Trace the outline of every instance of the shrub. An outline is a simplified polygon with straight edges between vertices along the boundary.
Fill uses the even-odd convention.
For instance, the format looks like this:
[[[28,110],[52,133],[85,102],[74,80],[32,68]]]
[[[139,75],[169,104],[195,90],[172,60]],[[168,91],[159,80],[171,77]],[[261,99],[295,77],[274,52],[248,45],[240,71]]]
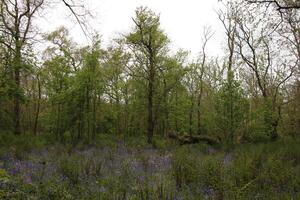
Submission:
[[[181,148],[180,148],[176,151],[173,159],[173,163],[172,167],[173,175],[175,178],[175,180],[177,188],[181,189],[183,186],[187,186],[197,182],[199,179],[198,169],[199,165],[199,158],[196,153],[192,151],[187,147],[183,147]]]
[[[80,180],[81,170],[80,160],[79,157],[73,156],[69,158],[68,157],[64,157],[60,159],[58,166],[59,171],[63,176],[64,177],[68,179],[72,185],[74,185],[79,184]]]

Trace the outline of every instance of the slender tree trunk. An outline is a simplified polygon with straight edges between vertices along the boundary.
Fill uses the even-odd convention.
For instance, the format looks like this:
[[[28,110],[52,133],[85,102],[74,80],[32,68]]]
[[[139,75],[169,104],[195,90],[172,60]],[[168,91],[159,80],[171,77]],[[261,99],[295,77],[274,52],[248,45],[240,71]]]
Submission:
[[[154,123],[153,108],[153,104],[154,88],[154,84],[155,72],[153,58],[151,58],[150,61],[149,79],[148,84],[148,135],[148,143],[151,144],[152,144],[153,140],[154,130]]]
[[[149,87],[148,102],[148,142],[149,144],[152,143],[154,129],[153,118],[153,98],[152,83],[149,83]]]
[[[206,59],[205,48],[205,44],[203,47],[203,59],[201,65],[200,83],[200,93],[198,94],[197,105],[197,130],[198,134],[201,134],[201,104],[203,92],[203,82],[204,70]]]
[[[169,111],[166,107],[166,112],[165,127],[166,130],[164,135],[166,138],[168,131],[169,133]]]
[[[20,47],[18,39],[16,39],[16,43],[14,66],[14,78],[16,90],[15,92],[16,92],[14,96],[14,132],[16,135],[20,135],[21,134],[20,121],[20,94],[21,96],[20,77],[21,59],[21,47]]]
[[[178,119],[179,118],[175,117],[175,129],[177,134],[179,131],[178,123]],[[178,94],[176,90],[175,97],[175,101],[176,111],[178,107]]]
[[[229,133],[230,141],[233,141],[234,139],[233,121],[234,120],[233,113],[233,73],[231,69],[231,67],[228,69],[231,70],[227,73],[229,73],[228,77],[229,87],[229,112],[230,116],[229,123]]]
[[[91,119],[90,114],[90,86],[89,88],[90,83],[90,79],[89,78],[88,86],[86,88],[86,96],[85,100],[86,104],[85,113],[85,120],[83,120],[87,123],[83,126],[86,127],[86,137],[89,142],[90,136],[90,117]]]
[[[41,86],[39,77],[37,77],[38,85],[38,95],[37,108],[35,116],[34,131],[34,135],[37,135],[37,131],[38,121],[40,109],[41,93]]]
[[[116,127],[117,133],[119,136],[122,132],[121,123],[121,110],[119,95],[117,94],[116,102],[117,112],[117,122],[116,126],[118,127]]]
[[[198,134],[201,134],[201,128],[202,130],[201,123],[201,104],[202,98],[203,88],[203,84],[201,79],[200,93],[198,94],[197,103],[197,109],[198,107],[197,112],[197,130]],[[202,80],[202,77],[201,78]]]
[[[124,117],[125,116],[124,120],[124,124],[125,132],[124,136],[127,135],[128,135],[129,131],[128,126],[129,128],[128,121],[130,120],[128,120],[130,117],[129,113],[129,109],[128,107],[129,105],[128,100],[129,102],[128,98],[128,94],[127,89],[126,87],[125,94],[125,107],[124,111],[125,113]]]
[[[193,111],[194,107],[194,94],[192,94],[191,101],[191,105],[189,115],[189,135],[192,135],[193,129],[192,131],[193,125],[193,113],[194,109]]]
[[[166,81],[165,79],[163,80],[164,86],[163,103],[163,109],[165,117],[161,120],[163,120],[162,122],[163,128],[162,132],[164,136],[167,136],[167,133],[169,130],[168,131],[169,127],[169,118],[168,101],[168,95],[166,91],[167,90]]]
[[[229,117],[230,115],[229,124],[229,137],[231,142],[233,142],[234,138],[233,121],[233,87],[234,73],[232,69],[233,68],[234,60],[233,55],[234,57],[235,43],[234,45],[235,33],[235,26],[230,34],[230,32],[229,31],[228,40],[229,55],[228,62],[228,66],[227,79],[229,90]]]
[[[83,138],[84,130],[85,126],[84,121],[84,105],[85,107],[84,103],[84,95],[82,98],[83,98],[83,100],[82,100],[83,102],[81,102],[80,103],[79,119],[79,124],[78,133],[77,140],[76,142]]]
[[[61,107],[60,103],[58,103],[57,111],[56,126],[56,133],[57,137],[61,142],[62,140],[61,130],[60,123]]]
[[[276,101],[274,101],[272,107],[273,105],[273,111],[271,112],[276,113],[277,111],[277,114],[274,114],[275,118],[273,120],[272,118],[271,128],[272,126],[271,131],[271,140],[277,140],[278,138],[278,130],[277,130],[280,118],[281,118],[281,105],[276,106]]]
[[[200,108],[201,110],[200,106],[201,108],[201,94],[199,94],[197,100],[197,108],[198,106],[197,113],[197,130],[198,134],[201,134],[201,113]]]
[[[92,132],[92,138],[94,139],[96,135],[96,115],[97,111],[96,102],[97,98],[94,94],[93,103],[93,125],[92,129],[93,127]]]

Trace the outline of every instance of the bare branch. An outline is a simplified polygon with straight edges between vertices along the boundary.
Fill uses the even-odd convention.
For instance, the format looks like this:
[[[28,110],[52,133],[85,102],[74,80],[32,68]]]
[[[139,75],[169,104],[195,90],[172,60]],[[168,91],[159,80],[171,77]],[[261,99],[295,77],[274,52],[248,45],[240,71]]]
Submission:
[[[70,4],[65,0],[62,0],[62,1],[65,5],[71,12],[75,18],[79,25],[85,36],[91,40],[92,40],[91,38],[86,31],[86,28],[83,26],[85,26],[81,20],[80,19],[78,13],[77,14],[73,8],[74,6]]]
[[[258,4],[256,3],[263,4],[273,4],[278,8],[276,9],[280,12],[282,12],[282,10],[299,9],[300,9],[300,3],[297,4],[297,3],[289,5],[284,5],[280,4],[277,0],[246,0],[248,3],[253,4],[253,3]]]

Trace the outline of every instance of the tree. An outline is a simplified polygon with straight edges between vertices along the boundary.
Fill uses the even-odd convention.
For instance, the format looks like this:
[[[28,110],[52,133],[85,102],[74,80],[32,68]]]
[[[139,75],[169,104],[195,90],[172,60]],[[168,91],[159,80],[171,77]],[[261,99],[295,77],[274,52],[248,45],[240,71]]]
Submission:
[[[184,85],[185,85],[188,92],[189,98],[189,107],[188,118],[189,130],[188,132],[190,136],[193,134],[194,130],[193,125],[194,113],[195,107],[196,95],[198,91],[198,79],[197,72],[199,68],[199,63],[191,63],[188,67],[186,75],[184,78]]]
[[[175,55],[167,56],[163,59],[161,64],[160,64],[158,77],[157,81],[158,83],[157,92],[156,105],[156,109],[155,113],[160,113],[160,115],[157,115],[156,121],[158,121],[158,125],[162,128],[158,130],[165,136],[169,134],[171,128],[170,121],[170,115],[173,113],[171,101],[174,96],[173,94],[177,92],[181,85],[181,82],[186,72],[183,65],[186,58],[187,53],[183,51],[178,51]],[[177,99],[174,100],[177,102]],[[176,116],[176,120],[178,120],[177,118]]]
[[[240,139],[243,139],[244,132],[243,130],[246,124],[245,122],[248,116],[249,109],[248,100],[244,91],[239,81],[232,79],[230,83],[226,80],[218,92],[216,103],[216,113],[217,111],[216,119],[218,126],[218,132],[223,132],[225,141],[230,142],[236,142]]]
[[[212,31],[210,27],[204,27],[204,30],[202,40],[201,55],[200,68],[197,73],[199,81],[199,89],[197,99],[197,131],[199,135],[202,131],[201,132],[202,127],[201,120],[201,103],[203,95],[204,89],[204,81],[206,64],[207,60],[206,49],[208,41],[211,39],[214,33]]]
[[[152,11],[147,8],[140,7],[136,11],[136,15],[134,19],[135,27],[132,33],[126,36],[127,44],[134,54],[136,59],[139,61],[140,67],[144,73],[144,77],[147,82],[147,97],[148,119],[148,128],[147,132],[148,138],[148,143],[152,143],[154,132],[155,125],[154,106],[154,101],[156,90],[156,81],[158,70],[158,66],[160,57],[166,52],[166,47],[168,43],[168,40],[166,36],[160,28],[159,16],[155,15]]]
[[[73,42],[69,39],[68,30],[62,27],[57,30],[47,35],[46,38],[50,43],[44,53],[44,61],[42,71],[44,77],[47,101],[50,105],[47,114],[49,120],[48,121],[51,129],[47,131],[53,132],[59,140],[63,141],[64,136],[63,135],[66,131],[68,129],[69,123],[67,110],[67,106],[70,105],[69,99],[67,95],[72,85],[71,82],[72,77],[73,77],[78,69],[78,66],[74,67],[74,61],[72,51],[74,50],[74,46]]]
[[[112,105],[113,111],[112,115],[115,122],[115,131],[117,134],[126,133],[128,132],[127,126],[127,122],[122,123],[125,114],[125,121],[127,121],[128,113],[128,100],[127,93],[128,95],[127,87],[128,77],[125,71],[126,68],[130,59],[130,55],[125,50],[121,43],[117,46],[112,46],[107,49],[105,59],[104,66],[105,74],[104,72],[105,86],[105,93],[108,97]]]
[[[237,19],[237,31],[236,44],[238,49],[238,53],[246,66],[252,71],[256,80],[257,86],[263,98],[264,112],[264,119],[267,131],[272,139],[276,139],[278,135],[277,129],[280,118],[280,113],[282,101],[280,97],[280,89],[293,75],[297,65],[291,57],[284,54],[284,51],[275,51],[275,49],[280,49],[277,42],[274,42],[273,37],[278,37],[274,33],[273,29],[268,26],[272,19],[267,19],[266,13],[261,16],[256,16],[251,12],[242,11],[244,12]],[[281,56],[284,57],[284,61],[277,59]],[[262,16],[265,20],[260,20]]]
[[[25,48],[32,36],[30,35],[32,30],[32,21],[34,16],[41,7],[44,1],[45,0],[37,0],[33,1],[27,0],[22,1],[16,0],[12,1],[6,0],[2,0],[0,4],[0,32],[2,36],[0,42],[6,46],[9,50],[13,52],[13,60],[12,62],[14,74],[13,73],[14,83],[14,107],[13,111],[14,115],[14,134],[21,134],[20,120],[20,116],[21,102],[24,95],[21,86],[22,70],[24,62],[24,58],[22,58],[22,52]]]
[[[95,138],[97,129],[97,122],[98,98],[103,92],[103,80],[102,75],[100,72],[101,63],[100,65],[100,59],[102,56],[102,50],[100,47],[100,42],[97,37],[90,47],[84,48],[83,52],[83,57],[82,68],[77,72],[72,80],[72,86],[70,92],[73,97],[72,103],[74,107],[70,111],[75,110],[74,114],[71,113],[72,119],[77,122],[77,126],[71,126],[71,130],[74,132],[78,131],[77,137],[78,141],[83,138],[88,141]]]
[[[239,5],[233,2],[229,2],[224,6],[226,7],[226,11],[224,13],[221,9],[218,13],[219,20],[221,21],[224,28],[225,29],[227,50],[228,51],[228,55],[227,62],[225,59],[224,66],[226,67],[227,71],[227,82],[225,88],[226,93],[225,97],[228,104],[224,104],[228,107],[226,110],[226,114],[228,113],[230,114],[225,116],[229,119],[227,119],[228,130],[227,133],[229,136],[228,140],[229,138],[232,142],[234,138],[234,120],[235,122],[234,115],[234,104],[236,99],[232,96],[234,96],[235,85],[234,76],[234,69],[236,62],[236,57],[235,55],[236,47],[235,43],[236,35],[237,24],[236,19],[238,15],[239,9]]]

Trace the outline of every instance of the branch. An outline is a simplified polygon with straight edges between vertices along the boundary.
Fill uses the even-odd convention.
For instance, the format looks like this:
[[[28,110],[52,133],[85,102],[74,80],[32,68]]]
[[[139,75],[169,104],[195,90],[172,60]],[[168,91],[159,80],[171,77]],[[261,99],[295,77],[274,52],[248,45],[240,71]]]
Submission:
[[[257,5],[257,3],[261,4],[266,3],[271,4],[275,4],[277,6],[277,10],[281,12],[281,10],[299,9],[300,9],[300,4],[286,5],[287,6],[282,5],[276,0],[260,0],[262,1],[258,0],[247,0],[247,2],[251,4],[256,3]]]
[[[75,6],[73,6],[66,2],[66,0],[62,0],[62,1],[69,9],[74,16],[76,20],[80,26],[80,27],[82,30],[84,34],[87,38],[91,39],[91,38],[87,33],[83,24],[80,20],[77,13],[75,12],[73,8]]]

